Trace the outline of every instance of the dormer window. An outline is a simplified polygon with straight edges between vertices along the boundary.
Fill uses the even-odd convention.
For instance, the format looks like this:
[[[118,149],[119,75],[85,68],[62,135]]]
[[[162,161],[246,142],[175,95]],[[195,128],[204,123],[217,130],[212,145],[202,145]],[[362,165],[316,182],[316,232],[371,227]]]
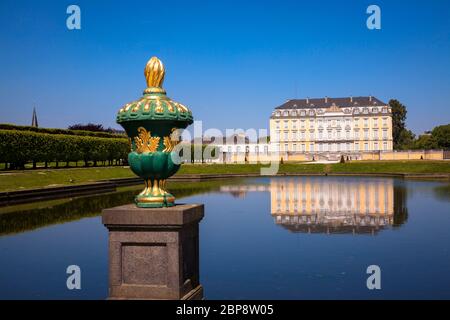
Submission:
[[[372,113],[377,113],[378,112],[378,108],[372,108]]]
[[[305,116],[305,112],[303,109],[300,113],[301,116]]]
[[[287,116],[286,117],[289,115],[288,111],[284,111],[283,116]]]
[[[363,111],[364,114],[368,114],[369,112],[368,108],[364,108]]]
[[[296,115],[297,117],[297,111],[293,110],[291,113],[291,115],[295,117]]]

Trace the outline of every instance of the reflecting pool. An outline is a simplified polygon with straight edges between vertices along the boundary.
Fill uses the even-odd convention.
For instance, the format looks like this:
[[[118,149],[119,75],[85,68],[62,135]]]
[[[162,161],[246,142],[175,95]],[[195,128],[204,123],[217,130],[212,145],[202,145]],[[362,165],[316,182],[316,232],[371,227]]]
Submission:
[[[205,217],[200,225],[200,277],[207,299],[374,299],[450,298],[450,188],[448,182],[403,180],[391,178],[357,177],[264,177],[259,178],[191,183],[173,183],[169,187],[180,203],[205,203]],[[103,208],[129,203],[142,186],[136,186],[113,193],[0,208],[0,299],[47,299],[106,299],[108,290],[107,231],[101,222],[100,213]],[[82,275],[81,290],[68,290],[66,286],[66,268],[70,265],[80,265]],[[381,290],[367,290],[368,265],[378,265],[381,269]]]

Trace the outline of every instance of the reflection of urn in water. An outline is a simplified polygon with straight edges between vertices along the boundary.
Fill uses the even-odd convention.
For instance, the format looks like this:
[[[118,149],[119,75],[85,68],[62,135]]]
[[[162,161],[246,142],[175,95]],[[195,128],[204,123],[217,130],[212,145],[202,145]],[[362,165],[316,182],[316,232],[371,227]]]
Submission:
[[[131,150],[128,156],[128,160],[131,170],[145,180],[145,189],[135,198],[136,206],[141,207],[165,207],[174,205],[175,197],[165,190],[165,180],[176,173],[181,164],[173,162],[172,154],[179,137],[174,137],[178,133],[177,129],[184,129],[193,122],[192,113],[187,107],[170,99],[162,87],[165,71],[162,63],[157,57],[152,57],[148,62],[144,71],[148,88],[144,90],[144,95],[139,100],[128,103],[119,110],[117,117],[117,121],[125,130],[130,140]]]

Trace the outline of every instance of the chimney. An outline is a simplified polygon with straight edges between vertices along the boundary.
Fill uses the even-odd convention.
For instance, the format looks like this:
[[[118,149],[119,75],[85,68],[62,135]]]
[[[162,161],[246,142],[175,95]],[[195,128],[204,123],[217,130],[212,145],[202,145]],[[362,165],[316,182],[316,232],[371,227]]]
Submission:
[[[350,96],[350,102],[353,102],[353,98],[354,97]]]
[[[370,94],[369,99],[370,103],[372,100],[372,96]]]
[[[306,103],[309,104],[309,97],[306,98]]]
[[[325,103],[328,103],[328,98],[329,97],[325,96]]]

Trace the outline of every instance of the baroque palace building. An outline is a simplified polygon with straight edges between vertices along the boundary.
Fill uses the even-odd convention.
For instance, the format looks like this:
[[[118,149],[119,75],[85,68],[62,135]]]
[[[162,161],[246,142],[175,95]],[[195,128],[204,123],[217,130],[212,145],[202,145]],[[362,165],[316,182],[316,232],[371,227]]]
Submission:
[[[270,129],[271,149],[291,159],[300,154],[312,159],[335,159],[343,155],[353,159],[359,159],[362,152],[389,151],[393,150],[392,133],[392,116],[391,109],[387,104],[372,96],[361,97],[302,99],[289,100],[274,110],[270,119]]]

